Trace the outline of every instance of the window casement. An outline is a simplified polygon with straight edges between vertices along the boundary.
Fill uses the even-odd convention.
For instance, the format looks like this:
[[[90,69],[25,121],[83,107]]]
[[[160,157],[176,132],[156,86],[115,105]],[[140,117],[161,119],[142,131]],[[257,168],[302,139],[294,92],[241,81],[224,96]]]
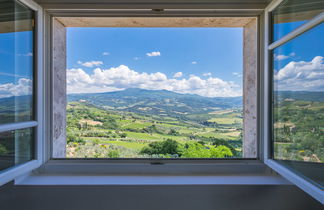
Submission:
[[[264,54],[265,62],[263,82],[264,91],[263,98],[264,104],[263,108],[264,128],[263,132],[264,146],[264,160],[267,165],[324,204],[323,179],[324,172],[323,155],[323,109],[313,108],[323,103],[322,98],[324,97],[323,86],[324,79],[319,75],[323,70],[323,43],[319,37],[323,37],[324,5],[321,1],[302,1],[298,2],[285,0],[283,1],[275,1],[266,9],[265,18],[265,26]]]
[[[0,14],[0,40],[1,44],[0,59],[1,64],[0,77],[0,148],[0,184],[4,184],[17,176],[39,167],[42,163],[42,142],[43,138],[42,103],[43,92],[42,83],[42,61],[41,53],[42,49],[41,37],[42,31],[42,13],[40,7],[27,1],[5,1],[1,5],[3,13]]]
[[[18,156],[11,162],[13,167],[0,171],[0,185],[15,179],[16,184],[42,185],[87,184],[119,185],[126,184],[226,184],[288,184],[293,183],[322,203],[324,203],[324,195],[322,185],[323,163],[315,162],[320,160],[318,150],[296,151],[290,149],[297,144],[292,144],[295,138],[292,134],[298,133],[298,119],[283,118],[285,112],[281,110],[283,104],[296,103],[296,96],[289,95],[284,99],[284,103],[278,103],[278,91],[290,91],[278,78],[278,73],[286,66],[288,59],[295,64],[302,65],[306,63],[319,62],[322,55],[315,50],[323,48],[318,33],[323,34],[322,25],[324,18],[322,1],[307,1],[273,0],[266,9],[256,9],[246,10],[239,8],[232,10],[206,9],[206,4],[201,10],[187,4],[183,10],[176,8],[160,10],[144,9],[133,10],[128,7],[124,10],[119,8],[99,9],[91,9],[80,6],[74,10],[72,6],[68,9],[55,5],[44,10],[31,0],[16,0],[34,11],[35,21],[30,21],[35,29],[32,57],[34,57],[33,78],[34,83],[33,94],[34,99],[33,118],[26,120],[26,115],[17,115],[8,123],[0,125],[0,133],[7,132],[6,136],[16,143],[23,137],[33,136],[27,132],[22,133],[10,131],[22,129],[34,130],[33,137],[28,138],[35,143],[26,150],[26,145],[17,145],[10,153]],[[189,17],[193,18],[248,17],[254,21],[244,25],[244,82],[244,107],[245,111],[244,140],[247,145],[255,145],[247,152],[253,155],[246,159],[203,159],[199,160],[189,159],[79,159],[65,159],[65,120],[66,100],[65,96],[66,72],[66,33],[63,18],[99,18],[141,17],[145,18],[160,17]],[[319,45],[307,50],[314,59],[293,60],[300,52],[289,52],[283,49],[288,45],[292,48],[303,45],[299,39],[317,41]],[[312,130],[310,136],[318,135],[323,128],[319,126],[310,129],[311,123],[304,128]],[[289,83],[290,87],[303,88],[301,84]],[[308,119],[313,109],[306,112],[304,119]],[[297,106],[312,107],[304,101]],[[19,62],[24,53],[15,54]],[[283,151],[290,151],[292,156],[286,155]],[[3,82],[0,73],[0,87]],[[10,27],[12,31],[20,27]],[[323,114],[318,113],[316,120]],[[313,72],[309,79],[318,72]],[[18,21],[27,21],[23,18]],[[29,105],[26,102],[24,108]]]
[[[48,122],[47,126],[51,133],[47,138],[46,145],[50,146],[45,158],[47,162],[40,170],[44,173],[58,171],[64,174],[71,173],[87,174],[91,173],[128,174],[174,174],[221,174],[233,173],[238,175],[247,174],[273,174],[264,165],[261,160],[261,144],[259,140],[257,123],[258,119],[259,75],[259,37],[260,11],[255,11],[248,14],[242,11],[233,16],[231,12],[218,15],[213,14],[212,10],[178,10],[174,11],[162,10],[164,17],[151,10],[128,11],[112,10],[73,14],[73,11],[64,10],[50,10],[46,20],[48,33],[50,34],[47,52],[49,58],[48,67],[51,71],[48,76],[51,80],[47,87],[51,95],[49,102],[51,109],[47,113]],[[89,27],[93,26],[100,27],[136,27],[136,25],[148,27],[155,27],[159,21],[162,26],[174,27],[187,26],[202,27],[198,23],[218,27],[243,27],[243,80],[249,80],[249,83],[244,83],[243,97],[245,121],[244,126],[244,139],[243,158],[221,159],[192,158],[188,159],[159,158],[155,159],[146,158],[142,159],[136,158],[94,158],[80,159],[66,158],[66,124],[65,120],[66,102],[66,27]],[[274,183],[283,183],[275,178]]]

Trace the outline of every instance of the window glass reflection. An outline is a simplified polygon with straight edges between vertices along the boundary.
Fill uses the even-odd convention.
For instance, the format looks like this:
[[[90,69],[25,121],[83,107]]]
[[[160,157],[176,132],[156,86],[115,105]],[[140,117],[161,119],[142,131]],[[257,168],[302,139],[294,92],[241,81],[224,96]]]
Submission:
[[[284,0],[272,13],[272,19],[273,29],[272,40],[275,41],[281,38],[285,35],[302,25],[317,15],[324,11],[324,1],[320,0]]]
[[[33,12],[27,8],[19,4],[12,2],[11,8],[5,4],[0,4],[0,9],[9,10],[0,14],[0,124],[11,123],[32,120],[33,100],[32,92],[33,88],[33,76],[34,60],[33,56],[34,50],[33,46],[34,38],[33,26],[34,16]]]
[[[28,129],[24,129],[4,132],[0,133],[0,170],[6,169],[14,166],[28,161],[34,159],[34,148],[33,127]]]
[[[274,159],[282,160],[286,165],[295,169],[319,183],[323,183],[323,176],[324,148],[324,43],[322,39],[324,32],[324,22],[316,27],[281,46],[275,49],[273,53],[273,77],[274,81],[273,104],[273,136],[274,143],[273,150]],[[305,165],[305,162],[310,163]]]

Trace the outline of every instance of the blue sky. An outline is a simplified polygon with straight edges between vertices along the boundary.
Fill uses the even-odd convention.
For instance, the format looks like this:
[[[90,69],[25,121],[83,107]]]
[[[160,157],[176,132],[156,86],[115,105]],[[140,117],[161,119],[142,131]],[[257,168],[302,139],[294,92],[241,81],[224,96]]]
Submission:
[[[275,83],[275,87],[277,90],[318,91],[324,91],[324,39],[323,41],[324,33],[324,22],[303,34],[284,44],[274,50],[274,61]]]
[[[0,83],[15,82],[15,77],[9,75],[15,75],[19,77],[23,77],[25,78],[32,79],[33,62],[32,51],[32,46],[33,40],[31,31],[25,31],[27,32],[9,33],[1,33],[0,36]]]
[[[128,88],[163,89],[181,93],[193,93],[208,97],[227,96],[238,96],[242,95],[243,48],[242,37],[243,33],[242,28],[67,28],[67,81],[68,93],[89,92],[104,92],[122,90]],[[274,52],[274,69],[275,89],[282,90],[324,91],[324,44],[323,40],[324,32],[324,24],[322,23],[304,34],[277,48]],[[4,33],[0,33],[0,97],[29,94],[32,88],[33,67],[32,32]],[[292,26],[284,22],[277,27],[286,32],[290,31]],[[302,23],[292,23],[293,27]]]
[[[170,80],[173,78],[179,80],[184,79],[188,80],[194,76],[198,77],[203,81],[195,81],[203,83],[209,78],[216,78],[229,83],[228,86],[233,86],[231,91],[237,95],[241,95],[243,66],[242,59],[243,47],[242,38],[243,32],[242,28],[67,28],[67,65],[68,69],[74,69],[81,68],[86,74],[91,75],[96,67],[103,69],[117,68],[122,65],[140,74],[145,73],[149,74],[162,73]],[[188,87],[186,90],[182,89],[169,88],[176,92],[187,93],[191,92]],[[195,90],[197,94],[209,96],[214,96],[201,90]],[[90,66],[91,61],[98,61],[97,65]],[[154,84],[152,84],[152,89],[158,89]],[[158,87],[164,88],[167,86],[162,84]],[[143,84],[142,88],[151,88]],[[132,87],[129,83],[124,88]],[[157,56],[149,56],[152,53]],[[134,87],[140,87],[137,83]],[[119,89],[123,88],[120,84]],[[86,63],[90,65],[81,65]]]
[[[225,80],[232,80],[241,84],[241,78],[233,77],[232,72],[242,72],[242,28],[68,28],[67,33],[67,49],[68,55],[67,64],[68,68],[73,68],[78,67],[77,61],[87,61],[98,60],[103,61],[104,65],[100,66],[105,68],[116,67],[123,64],[139,72],[145,72],[149,73],[160,72],[165,73],[169,78],[175,73],[181,71],[187,76],[190,74],[200,75],[210,72],[215,76],[219,77]],[[161,56],[150,57],[145,54],[151,52],[161,52]],[[109,52],[108,56],[101,55],[104,52]],[[89,68],[84,70],[89,72],[93,69]],[[192,62],[197,62],[197,64],[192,64]]]
[[[31,94],[32,90],[33,66],[33,32],[29,31],[24,32],[10,33],[0,33],[0,98],[13,96],[26,95]]]

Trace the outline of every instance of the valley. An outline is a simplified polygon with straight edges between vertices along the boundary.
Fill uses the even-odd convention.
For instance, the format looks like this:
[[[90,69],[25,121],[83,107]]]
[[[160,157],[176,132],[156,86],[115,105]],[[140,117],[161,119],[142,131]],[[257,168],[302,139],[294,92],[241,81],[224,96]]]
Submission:
[[[241,97],[233,98],[210,98],[187,94],[182,94],[161,90],[157,91],[137,89],[128,89],[124,91],[97,94],[76,94],[68,96],[67,117],[67,157],[82,158],[98,157],[103,158],[159,158],[211,158],[242,157],[242,112]]]

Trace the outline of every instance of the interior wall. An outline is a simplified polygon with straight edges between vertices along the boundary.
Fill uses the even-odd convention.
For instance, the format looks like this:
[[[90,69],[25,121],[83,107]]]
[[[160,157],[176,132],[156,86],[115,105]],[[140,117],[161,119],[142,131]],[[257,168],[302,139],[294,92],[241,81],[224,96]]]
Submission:
[[[66,92],[66,52],[66,27],[59,21],[55,18],[53,18],[52,26],[53,38],[52,60],[53,94],[53,112],[52,116],[53,122],[52,126],[53,152],[53,158],[66,157],[66,108],[67,101]]]
[[[0,210],[51,210],[101,210],[105,209],[122,210],[170,210],[174,209],[181,210],[235,210],[313,210],[322,209],[322,205],[293,185],[279,185],[275,186],[271,185],[264,186],[256,185],[243,186],[233,185],[193,186],[15,186],[11,183],[0,187]]]

